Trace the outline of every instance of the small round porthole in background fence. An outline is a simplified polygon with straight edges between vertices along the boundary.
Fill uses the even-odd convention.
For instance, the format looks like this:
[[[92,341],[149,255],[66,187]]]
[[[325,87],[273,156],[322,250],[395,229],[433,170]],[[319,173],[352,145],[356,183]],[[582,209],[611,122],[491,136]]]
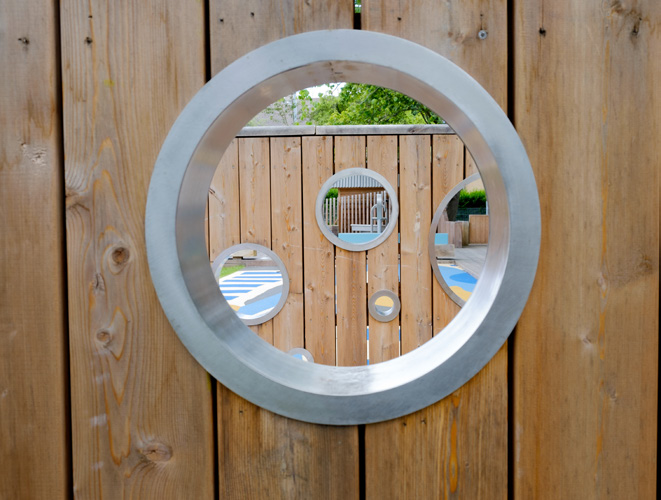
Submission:
[[[147,251],[152,280],[167,317],[190,352],[220,382],[249,401],[284,416],[316,423],[344,425],[383,421],[413,412],[442,399],[474,376],[502,346],[520,316],[532,286],[538,259],[540,239],[540,211],[535,181],[524,147],[506,115],[479,84],[447,59],[419,45],[392,36],[357,30],[335,30],[304,33],[277,41],[253,51],[224,69],[199,91],[181,113],[164,142],[151,178],[146,215]],[[359,367],[335,367],[303,362],[271,346],[250,331],[224,299],[209,267],[203,225],[207,194],[215,170],[225,150],[243,125],[269,104],[300,89],[331,82],[367,83],[398,90],[422,103],[444,118],[464,143],[475,160],[489,198],[490,217],[489,248],[482,273],[469,300],[447,327],[418,349],[390,361]]]

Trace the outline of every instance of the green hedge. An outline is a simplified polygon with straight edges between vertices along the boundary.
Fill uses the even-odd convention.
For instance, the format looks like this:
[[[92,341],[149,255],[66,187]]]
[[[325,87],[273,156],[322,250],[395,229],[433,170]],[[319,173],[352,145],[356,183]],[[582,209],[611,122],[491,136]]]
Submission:
[[[462,190],[459,197],[459,208],[479,208],[486,207],[487,198],[484,190],[477,190],[469,192]]]

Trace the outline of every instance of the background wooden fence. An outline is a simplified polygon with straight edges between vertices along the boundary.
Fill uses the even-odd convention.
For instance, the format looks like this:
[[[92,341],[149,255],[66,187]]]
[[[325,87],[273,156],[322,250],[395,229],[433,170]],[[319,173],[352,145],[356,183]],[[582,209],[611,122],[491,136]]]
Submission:
[[[354,16],[352,0],[169,0],[137,2],[100,0],[11,0],[0,3],[0,204],[0,284],[0,498],[8,498],[150,498],[360,498],[655,498],[657,451],[659,263],[659,174],[661,123],[661,3],[654,0],[600,2],[528,0],[364,0],[361,16]],[[281,418],[252,405],[216,383],[196,363],[175,336],[159,305],[148,273],[143,235],[146,192],[156,155],[175,117],[206,80],[239,56],[274,39],[304,30],[357,27],[412,39],[448,57],[475,77],[508,112],[528,151],[538,182],[543,222],[540,266],[529,302],[510,341],[476,377],[445,400],[406,417],[374,425],[339,427],[316,426]],[[283,179],[283,188],[241,204],[240,221],[225,217],[222,247],[258,234],[262,244],[287,248],[293,293],[281,320],[324,318],[330,301],[304,299],[324,288],[332,264],[330,247],[310,223],[300,232],[271,232],[267,219],[252,216],[266,203],[281,207],[296,194]],[[290,145],[319,168],[322,179],[305,176],[307,165],[282,157],[269,160],[301,170],[303,193],[313,192],[333,171],[352,166],[362,148],[384,155],[399,141],[400,157],[416,157],[432,137],[337,137],[335,161],[327,138],[317,136]],[[256,177],[268,162],[239,163],[239,158],[263,158],[273,151],[267,141],[238,141],[233,175]],[[402,265],[425,281],[430,270],[415,259],[420,250],[409,226],[402,225]],[[414,335],[403,348],[414,348],[428,330],[416,328],[415,319],[453,306],[435,303],[405,304]],[[365,272],[364,255],[336,250],[339,283]],[[425,183],[436,157],[418,164],[399,164],[403,183]],[[337,319],[339,332],[366,323],[363,307]],[[309,284],[290,263],[327,270]],[[313,209],[303,203],[274,216],[299,218]],[[415,199],[400,215],[403,221],[426,212]],[[388,262],[394,249],[384,245],[374,257]],[[276,323],[261,333],[283,343]],[[393,277],[369,279],[370,289]],[[228,180],[215,179],[218,193]]]
[[[306,346],[317,363],[348,366],[385,361],[416,348],[441,330],[459,311],[432,276],[427,249],[427,236],[435,210],[447,193],[465,177],[468,154],[459,138],[444,125],[423,127],[323,127],[321,133],[338,135],[261,136],[249,129],[232,143],[220,163],[210,188],[208,226],[210,260],[235,243],[260,243],[270,248],[281,257],[289,273],[290,287],[288,299],[282,311],[269,322],[251,328],[265,340],[285,351]],[[319,191],[329,177],[344,168],[367,168],[384,176],[398,194],[400,209],[399,223],[389,238],[376,248],[361,252],[349,252],[335,247],[320,233],[313,208]],[[400,318],[387,323],[376,321],[367,314],[367,303],[372,293],[386,288],[399,296],[402,303]],[[293,134],[296,128],[272,128],[271,133]],[[369,352],[365,333],[369,325]],[[401,280],[398,270],[401,258]],[[344,220],[341,231],[348,225]]]

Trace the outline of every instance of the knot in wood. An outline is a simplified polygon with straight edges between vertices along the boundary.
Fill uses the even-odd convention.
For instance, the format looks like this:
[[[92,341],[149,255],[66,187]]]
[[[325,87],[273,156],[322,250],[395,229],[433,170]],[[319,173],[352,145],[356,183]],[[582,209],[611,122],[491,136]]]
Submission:
[[[128,261],[130,254],[129,250],[124,247],[116,247],[112,252],[111,257],[113,261],[116,265],[124,265]]]
[[[108,330],[104,329],[97,331],[96,335],[96,339],[105,346],[106,346],[110,343],[112,339],[112,335]]]
[[[168,446],[162,443],[150,443],[140,449],[139,452],[147,459],[152,462],[166,462],[170,460],[172,456],[172,449]]]

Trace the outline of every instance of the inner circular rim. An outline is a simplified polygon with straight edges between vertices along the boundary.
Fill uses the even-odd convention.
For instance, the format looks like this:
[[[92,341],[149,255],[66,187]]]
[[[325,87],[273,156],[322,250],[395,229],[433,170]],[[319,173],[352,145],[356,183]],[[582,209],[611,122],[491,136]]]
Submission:
[[[268,313],[256,318],[243,318],[235,313],[238,318],[246,325],[251,326],[262,324],[268,321],[277,315],[284,306],[287,300],[289,293],[289,276],[285,265],[281,258],[274,252],[270,249],[262,245],[251,243],[241,243],[227,248],[220,253],[213,262],[211,266],[214,277],[218,281],[218,274],[222,268],[226,260],[233,254],[242,250],[254,250],[262,253],[268,257],[275,263],[281,274],[283,282],[281,295],[279,300],[273,308]]]
[[[372,318],[378,321],[385,322],[391,321],[400,314],[401,307],[401,303],[397,294],[387,289],[377,291],[372,294],[368,302],[368,309]],[[393,304],[387,311],[385,314],[377,310],[376,301],[382,297],[387,297],[392,300]]]
[[[318,194],[315,205],[315,214],[318,226],[324,235],[330,242],[339,247],[351,251],[364,251],[374,248],[384,242],[390,235],[393,231],[399,214],[399,206],[396,191],[386,178],[377,172],[364,168],[349,168],[333,174],[322,186]],[[381,184],[388,194],[391,204],[392,212],[389,216],[389,222],[385,229],[376,238],[364,243],[353,243],[342,240],[331,231],[323,220],[323,204],[326,195],[337,181],[357,175],[361,175],[372,178]]]
[[[224,385],[256,404],[280,414],[309,422],[346,425],[375,422],[404,415],[437,401],[465,383],[487,363],[504,342],[520,315],[532,285],[539,249],[539,204],[532,171],[520,139],[499,106],[470,76],[438,54],[413,43],[386,35],[350,29],[307,33],[275,41],[243,57],[215,76],[189,103],[172,128],[159,154],[150,185],[146,218],[147,249],[152,280],[165,311],[180,338],[196,359]],[[481,278],[470,301],[443,331],[420,348],[398,358],[374,365],[355,367],[336,367],[300,363],[252,334],[228,306],[209,271],[203,224],[207,189],[223,153],[242,125],[273,101],[301,88],[342,80],[384,86],[407,94],[441,115],[463,141],[475,159],[490,197],[491,228],[495,228]]]
[[[435,243],[435,233],[444,209],[446,208],[452,198],[467,185],[481,179],[480,174],[475,173],[458,183],[451,189],[438,206],[433,217],[429,232],[428,241],[429,261],[435,278],[447,295],[459,306],[463,307],[467,302],[456,294],[445,281],[436,262]]]

